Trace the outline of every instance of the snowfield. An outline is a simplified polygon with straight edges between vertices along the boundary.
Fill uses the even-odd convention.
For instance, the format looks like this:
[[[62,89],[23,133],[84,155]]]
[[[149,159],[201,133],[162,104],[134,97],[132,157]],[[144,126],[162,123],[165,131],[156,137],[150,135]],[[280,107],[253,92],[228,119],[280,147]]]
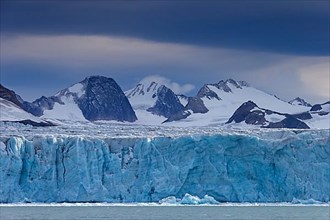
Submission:
[[[160,126],[149,126],[86,122],[47,128],[39,128],[11,123],[1,123],[0,148],[0,202],[5,203],[30,202],[111,202],[119,203],[126,202],[160,202],[187,204],[194,203],[198,204],[222,202],[287,202],[298,201],[329,202],[330,181],[329,152],[330,143],[329,130],[307,130],[267,129],[246,130],[224,129],[220,127],[203,127],[187,128]]]
[[[0,121],[14,121],[31,120],[37,122],[43,122],[43,120],[42,119],[31,114],[25,111],[13,103],[7,100],[0,98]]]

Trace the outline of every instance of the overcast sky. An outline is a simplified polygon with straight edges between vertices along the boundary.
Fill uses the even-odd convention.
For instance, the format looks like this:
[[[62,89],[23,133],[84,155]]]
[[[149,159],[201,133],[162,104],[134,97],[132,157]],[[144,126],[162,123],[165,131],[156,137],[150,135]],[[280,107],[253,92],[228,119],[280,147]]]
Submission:
[[[255,87],[276,95],[285,100],[289,100],[299,96],[312,103],[323,102],[330,99],[329,58],[329,0],[265,0],[251,1],[247,0],[219,1],[161,1],[86,1],[82,0],[58,1],[1,0],[1,83],[14,90],[24,98],[31,101],[43,95],[49,96],[89,75],[102,75],[114,78],[124,90],[129,89],[142,79],[148,76],[158,77],[175,87],[177,91],[193,95],[206,83],[213,83],[229,78],[246,81]]]

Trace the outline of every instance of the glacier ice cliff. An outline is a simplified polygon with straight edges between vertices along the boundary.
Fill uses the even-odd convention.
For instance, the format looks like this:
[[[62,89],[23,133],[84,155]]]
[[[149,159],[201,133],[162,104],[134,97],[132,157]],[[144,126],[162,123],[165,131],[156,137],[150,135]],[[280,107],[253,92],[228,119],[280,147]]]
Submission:
[[[158,137],[148,138],[138,137],[98,138],[62,135],[38,135],[31,137],[1,135],[0,140],[0,202],[4,203],[21,202],[154,202],[170,196],[181,198],[187,193],[203,198],[206,194],[221,202],[290,202],[294,200],[314,200],[324,202],[329,202],[330,183],[330,170],[329,166],[330,150],[329,130],[292,131],[291,130],[265,132],[253,135],[249,134],[220,134],[173,137]]]

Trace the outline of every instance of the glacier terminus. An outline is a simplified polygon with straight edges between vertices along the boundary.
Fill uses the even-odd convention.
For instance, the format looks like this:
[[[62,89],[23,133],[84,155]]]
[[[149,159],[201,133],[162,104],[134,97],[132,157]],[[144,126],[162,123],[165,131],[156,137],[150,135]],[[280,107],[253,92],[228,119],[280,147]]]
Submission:
[[[261,129],[252,131],[242,130],[225,130],[216,127],[200,128],[169,128],[163,127],[99,124],[100,132],[90,129],[91,134],[83,134],[84,127],[69,127],[37,128],[15,124],[3,123],[1,127],[0,150],[0,203],[35,202],[156,202],[166,198],[184,198],[188,194],[204,198],[213,198],[219,202],[291,202],[297,200],[313,200],[321,202],[329,202],[330,183],[330,169],[329,165],[330,151],[329,130],[317,130]],[[106,130],[109,135],[105,135]]]

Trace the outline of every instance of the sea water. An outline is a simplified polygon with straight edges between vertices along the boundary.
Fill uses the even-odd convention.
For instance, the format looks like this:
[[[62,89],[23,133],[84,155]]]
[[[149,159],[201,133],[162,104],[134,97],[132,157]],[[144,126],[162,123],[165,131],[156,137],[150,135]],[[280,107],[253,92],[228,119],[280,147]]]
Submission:
[[[84,219],[114,219],[118,220],[122,219],[129,220],[177,220],[181,219],[198,220],[245,219],[262,220],[260,219],[289,220],[305,219],[308,220],[330,220],[330,208],[329,204],[323,205],[252,205],[254,204],[236,205],[204,206],[165,206],[153,204],[149,205],[119,205],[97,204],[69,204],[63,205],[59,204],[55,205],[0,205],[0,220],[16,220],[20,219],[33,220],[61,220]]]

